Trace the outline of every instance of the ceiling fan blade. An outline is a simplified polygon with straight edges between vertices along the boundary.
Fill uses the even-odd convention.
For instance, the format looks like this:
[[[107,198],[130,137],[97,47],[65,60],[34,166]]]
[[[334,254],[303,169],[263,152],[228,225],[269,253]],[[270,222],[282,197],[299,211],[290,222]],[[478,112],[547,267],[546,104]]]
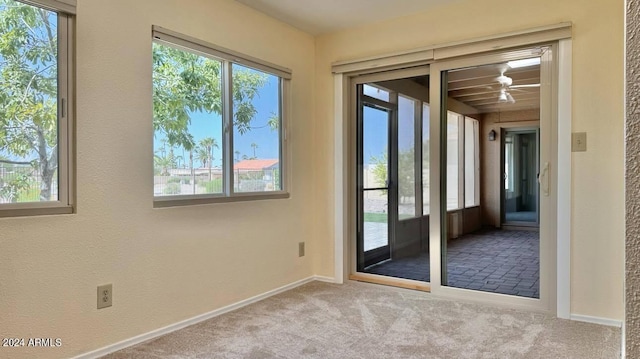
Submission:
[[[515,85],[509,86],[510,89],[525,88],[539,88],[540,86],[540,84],[525,84],[521,85]]]

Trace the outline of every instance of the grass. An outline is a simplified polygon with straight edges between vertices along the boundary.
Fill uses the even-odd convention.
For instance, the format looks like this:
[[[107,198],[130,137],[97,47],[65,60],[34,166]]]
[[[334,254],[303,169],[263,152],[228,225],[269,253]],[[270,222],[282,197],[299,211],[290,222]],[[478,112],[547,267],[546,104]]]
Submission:
[[[386,213],[366,213],[365,211],[364,216],[364,222],[386,223],[388,222],[388,214]]]
[[[366,213],[365,211],[364,216],[364,222],[385,223],[389,222],[388,221],[388,214],[386,213]],[[399,217],[400,220],[412,218],[414,218],[414,216],[406,214],[400,214]]]

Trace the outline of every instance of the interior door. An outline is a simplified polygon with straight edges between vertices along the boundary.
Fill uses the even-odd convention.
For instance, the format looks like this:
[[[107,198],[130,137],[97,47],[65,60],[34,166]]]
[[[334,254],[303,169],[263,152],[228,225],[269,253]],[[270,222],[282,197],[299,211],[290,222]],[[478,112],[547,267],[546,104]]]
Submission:
[[[514,129],[507,129],[502,132],[501,148],[503,161],[502,168],[503,177],[502,188],[502,204],[501,208],[502,224],[529,227],[539,226],[539,189],[538,176],[540,172],[539,165],[539,129],[524,129],[516,128]]]
[[[358,229],[357,243],[358,259],[358,271],[362,271],[367,267],[391,258],[391,244],[393,240],[393,230],[396,214],[395,208],[394,184],[391,179],[393,169],[389,158],[393,158],[391,138],[395,109],[387,102],[363,94],[363,85],[358,85],[358,92],[358,165],[358,201],[357,205]]]

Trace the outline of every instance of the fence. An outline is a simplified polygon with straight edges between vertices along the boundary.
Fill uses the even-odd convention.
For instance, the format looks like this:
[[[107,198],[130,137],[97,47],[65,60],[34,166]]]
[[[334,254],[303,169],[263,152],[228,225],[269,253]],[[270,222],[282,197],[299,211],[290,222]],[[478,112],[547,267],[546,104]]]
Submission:
[[[168,176],[164,176],[158,175],[154,176],[154,196],[208,194],[223,193],[223,175],[221,169],[213,169],[210,174],[209,169],[194,169],[192,174],[190,170],[175,170],[171,169]],[[262,192],[279,190],[279,180],[278,173],[272,170],[260,171],[235,170],[234,173],[234,192]]]
[[[35,202],[41,201],[41,189],[43,186],[43,181],[40,169],[29,165],[0,164],[0,203],[12,203]],[[48,200],[57,200],[58,196],[57,172],[53,177],[51,185],[51,196]]]

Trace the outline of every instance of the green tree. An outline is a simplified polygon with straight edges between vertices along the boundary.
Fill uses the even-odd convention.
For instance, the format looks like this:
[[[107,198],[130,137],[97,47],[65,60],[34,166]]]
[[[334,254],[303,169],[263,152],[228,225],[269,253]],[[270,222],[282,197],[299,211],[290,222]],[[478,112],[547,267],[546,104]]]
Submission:
[[[201,146],[197,146],[195,149],[195,158],[202,163],[202,168],[206,168],[207,167],[210,155],[206,148]]]
[[[222,114],[222,63],[193,53],[153,43],[153,124],[155,136],[166,140],[170,146],[179,146],[189,153],[189,164],[195,194],[195,174],[193,166],[193,158],[196,145],[193,135],[189,131],[192,113],[209,113]],[[251,125],[257,112],[253,102],[259,91],[267,83],[267,75],[256,71],[233,68],[232,95],[234,108],[232,121],[235,129],[242,135],[251,129]],[[216,142],[210,146],[210,163],[213,157],[213,149],[218,147]]]
[[[165,137],[170,145],[177,145],[186,149],[195,147],[194,138],[187,130],[191,120],[191,113],[200,112],[222,114],[221,62],[164,45],[153,44],[153,67],[154,73],[153,90],[154,112],[153,124],[156,136]],[[234,71],[233,82],[234,118],[234,125],[240,134],[244,134],[251,129],[251,123],[257,112],[253,102],[259,91],[266,83],[267,79],[265,74],[253,71],[239,69]]]
[[[207,153],[207,158],[209,170],[209,181],[213,180],[212,179],[212,171],[214,156],[214,152],[213,154],[214,149],[220,148],[219,147],[219,146],[216,139],[211,137],[205,137],[207,138],[203,138],[200,142],[200,146],[204,148],[206,148],[205,149]]]
[[[170,176],[169,169],[176,167],[176,162],[174,157],[171,151],[167,156],[155,155],[154,158],[154,165],[157,173],[162,176]]]
[[[380,156],[371,156],[369,162],[374,165],[372,169],[374,180],[379,187],[387,187],[388,175],[388,150],[385,148]],[[386,190],[382,192],[386,193]]]
[[[399,200],[402,201],[406,198],[415,196],[415,162],[414,158],[415,148],[413,147],[405,151],[400,152],[398,156],[398,192]],[[386,187],[388,178],[388,152],[386,148],[379,157],[372,156],[369,162],[374,165],[372,169],[374,180],[379,187]]]
[[[272,131],[274,131],[278,130],[280,121],[280,119],[278,115],[274,113],[272,113],[270,118],[268,120],[267,124]]]
[[[404,199],[415,197],[415,149],[413,147],[407,150],[399,152],[398,157],[398,195],[400,203],[404,203]]]
[[[51,200],[53,179],[58,167],[57,110],[57,23],[54,13],[11,0],[0,0],[0,152],[10,159],[1,159],[0,163],[28,166],[32,167],[40,178],[40,200],[45,201]],[[20,186],[25,185],[22,180]]]

